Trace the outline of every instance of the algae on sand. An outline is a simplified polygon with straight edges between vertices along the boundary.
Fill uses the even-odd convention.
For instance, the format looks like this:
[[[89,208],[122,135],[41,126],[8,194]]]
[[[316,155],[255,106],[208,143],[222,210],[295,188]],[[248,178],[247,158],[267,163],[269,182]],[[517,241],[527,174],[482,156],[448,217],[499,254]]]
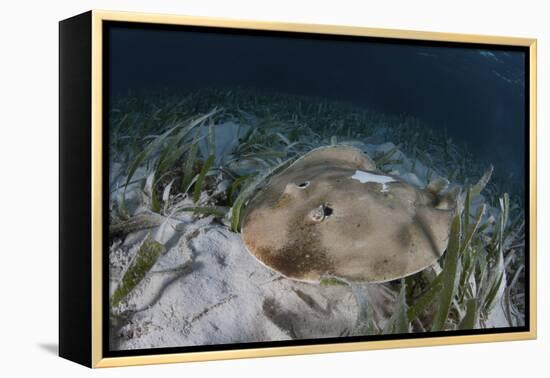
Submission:
[[[165,251],[164,245],[156,241],[148,235],[147,236],[139,248],[134,258],[128,267],[115,291],[111,297],[111,307],[114,308],[135,288],[146,275],[159,258]]]

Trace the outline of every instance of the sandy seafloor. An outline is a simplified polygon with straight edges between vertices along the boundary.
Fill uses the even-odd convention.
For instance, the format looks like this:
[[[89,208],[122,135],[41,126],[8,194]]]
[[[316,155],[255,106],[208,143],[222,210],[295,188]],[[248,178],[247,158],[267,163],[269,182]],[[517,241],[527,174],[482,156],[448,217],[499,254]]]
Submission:
[[[261,263],[247,251],[239,234],[231,232],[227,226],[212,216],[199,219],[187,213],[169,218],[157,215],[159,227],[133,233],[112,245],[110,252],[110,289],[112,293],[143,240],[149,235],[166,246],[167,251],[138,285],[121,303],[115,311],[118,315],[111,318],[110,346],[114,350],[122,350],[299,339],[311,339],[354,335],[359,311],[356,299],[349,286],[303,283],[287,279]],[[394,298],[384,284],[369,285],[368,303],[375,309],[375,319],[382,328],[392,314]],[[422,187],[426,185],[428,168],[419,161],[415,161],[415,175],[408,168],[414,162],[398,150],[396,157],[402,161],[392,167],[392,173],[411,183]],[[498,294],[498,300],[485,327],[508,327],[500,301],[506,280],[504,278]],[[395,147],[393,143],[363,144],[359,147],[371,154],[387,151]],[[127,195],[130,199],[140,195],[136,186],[128,188]],[[490,208],[485,216],[498,216],[498,210]],[[481,200],[477,200],[470,211],[474,214]],[[116,172],[116,164],[111,169]]]

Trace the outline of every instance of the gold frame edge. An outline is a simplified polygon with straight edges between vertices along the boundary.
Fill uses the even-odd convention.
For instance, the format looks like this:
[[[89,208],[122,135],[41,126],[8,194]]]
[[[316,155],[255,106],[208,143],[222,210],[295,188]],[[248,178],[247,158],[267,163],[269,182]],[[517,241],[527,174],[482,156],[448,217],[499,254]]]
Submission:
[[[102,120],[102,26],[103,19],[92,10],[92,73],[92,92],[91,96],[92,116],[91,138],[92,142],[92,231],[91,276],[92,280],[91,305],[92,311],[91,364],[92,368],[98,366],[103,357],[102,346],[103,341],[102,292],[102,260],[103,256],[102,245],[102,166],[102,133],[103,129]]]
[[[537,92],[536,82],[537,78],[537,40],[533,38],[494,36],[420,31],[317,24],[305,24],[206,17],[92,10],[92,151],[92,251],[91,262],[92,284],[92,349],[91,364],[93,368],[217,360],[339,352],[462,344],[525,340],[532,340],[537,338],[537,299],[536,294],[537,276],[536,272],[537,220],[537,134],[536,130]],[[157,354],[122,357],[102,357],[103,335],[102,308],[102,130],[102,21],[112,21],[204,26],[261,30],[297,32],[415,40],[520,46],[529,48],[530,95],[529,112],[530,127],[529,132],[530,161],[529,165],[530,227],[529,234],[530,330],[526,332],[513,332],[492,334],[433,337],[395,340],[352,342],[298,346],[276,347],[165,354]]]

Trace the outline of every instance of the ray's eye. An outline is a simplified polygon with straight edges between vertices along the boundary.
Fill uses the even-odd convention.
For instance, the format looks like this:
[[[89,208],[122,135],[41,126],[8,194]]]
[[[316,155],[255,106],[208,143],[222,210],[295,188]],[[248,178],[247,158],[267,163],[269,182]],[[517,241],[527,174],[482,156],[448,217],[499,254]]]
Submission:
[[[325,204],[323,204],[312,210],[309,214],[310,218],[315,222],[320,222],[322,221],[333,214],[333,210],[329,205]]]
[[[301,189],[305,189],[308,185],[309,187],[310,182],[308,181],[307,181],[297,184],[297,187]]]

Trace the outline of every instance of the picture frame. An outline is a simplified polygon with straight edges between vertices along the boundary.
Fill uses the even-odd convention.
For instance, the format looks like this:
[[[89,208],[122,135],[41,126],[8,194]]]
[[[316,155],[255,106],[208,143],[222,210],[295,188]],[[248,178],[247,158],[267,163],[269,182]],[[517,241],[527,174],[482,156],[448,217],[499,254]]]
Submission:
[[[115,12],[95,10],[60,21],[59,78],[60,98],[59,98],[59,127],[60,127],[59,356],[91,368],[532,339],[536,338],[536,39],[294,23],[262,22],[252,20],[217,19],[218,18]],[[300,64],[300,59],[311,64],[310,60],[306,60],[306,53],[300,55],[299,50],[308,51],[309,59],[313,53],[323,51],[318,57],[326,58],[328,50],[341,55],[334,62],[351,62],[352,58],[362,63],[374,61],[380,57],[378,69],[384,74],[368,76],[368,74],[359,70],[359,65],[340,63],[339,70],[348,70],[358,78],[357,82],[361,82],[361,77],[369,77],[368,84],[378,91],[387,85],[399,85],[395,80],[389,80],[388,72],[380,68],[390,61],[398,62],[402,49],[415,49],[415,57],[422,57],[422,62],[432,61],[443,56],[438,51],[450,51],[454,54],[445,63],[428,63],[435,67],[436,64],[446,64],[448,72],[444,78],[458,74],[452,72],[451,67],[465,67],[462,55],[474,51],[477,57],[482,56],[484,64],[475,59],[471,71],[466,70],[460,73],[462,80],[483,81],[484,89],[477,88],[478,91],[485,91],[492,83],[477,76],[476,67],[481,65],[499,80],[495,97],[490,104],[499,104],[497,120],[504,123],[512,119],[510,101],[518,107],[519,121],[510,121],[510,131],[496,131],[505,135],[520,135],[519,139],[509,138],[501,155],[490,156],[488,159],[495,165],[493,178],[498,175],[513,172],[515,176],[508,176],[502,179],[504,187],[508,191],[510,182],[518,180],[515,187],[510,189],[511,194],[499,193],[493,198],[491,193],[476,202],[473,199],[476,188],[482,191],[493,173],[492,167],[490,173],[476,176],[473,172],[471,177],[464,172],[473,171],[470,161],[461,155],[463,171],[454,174],[453,179],[441,176],[448,183],[452,184],[461,180],[453,204],[459,204],[451,207],[453,218],[451,218],[444,234],[445,246],[440,253],[443,254],[452,243],[453,227],[458,224],[456,257],[459,268],[445,268],[452,263],[444,263],[453,259],[439,256],[437,261],[441,263],[430,278],[423,278],[422,284],[413,280],[405,281],[412,274],[425,269],[427,265],[410,267],[412,260],[408,260],[408,268],[390,269],[381,276],[364,269],[360,273],[339,266],[347,266],[348,261],[333,263],[306,271],[294,269],[298,263],[294,262],[291,270],[286,264],[276,261],[253,246],[263,243],[270,234],[278,235],[275,226],[268,222],[264,228],[253,228],[248,238],[241,225],[244,221],[237,216],[237,223],[234,223],[236,195],[240,189],[236,184],[233,187],[236,193],[225,194],[225,201],[229,201],[229,205],[224,203],[229,213],[218,215],[212,213],[195,215],[206,208],[217,210],[221,205],[209,202],[201,203],[202,190],[206,187],[200,184],[210,174],[210,162],[216,167],[217,162],[214,157],[212,163],[207,160],[212,156],[211,148],[215,150],[224,141],[208,133],[208,124],[205,119],[212,125],[234,123],[236,113],[231,113],[231,118],[201,118],[210,114],[202,108],[205,102],[216,112],[231,103],[244,117],[250,116],[251,105],[263,101],[263,111],[270,113],[270,122],[281,122],[277,115],[274,116],[270,112],[287,111],[289,108],[276,108],[276,104],[293,104],[284,106],[296,106],[297,103],[315,106],[320,115],[328,106],[327,116],[347,114],[356,112],[338,103],[349,100],[347,95],[360,89],[350,87],[346,72],[337,77],[327,76],[327,70],[303,71],[307,64]],[[168,255],[168,247],[156,238],[144,255],[138,254],[147,245],[151,233],[142,234],[139,243],[117,252],[114,247],[113,225],[121,225],[121,218],[113,217],[113,208],[121,209],[116,196],[111,194],[132,185],[132,175],[150,156],[143,152],[151,150],[152,141],[168,129],[157,129],[154,118],[150,118],[153,129],[142,130],[143,134],[131,137],[122,133],[122,139],[115,141],[121,145],[121,156],[129,162],[123,169],[122,185],[115,185],[113,162],[119,161],[113,158],[114,127],[124,123],[127,118],[146,111],[139,107],[138,111],[128,104],[151,101],[140,96],[147,96],[145,86],[170,86],[173,79],[169,74],[176,72],[166,68],[164,73],[162,67],[170,67],[162,52],[173,46],[189,46],[189,51],[219,58],[221,56],[231,57],[232,51],[237,51],[244,54],[257,46],[256,55],[246,55],[249,63],[237,60],[231,64],[231,79],[205,71],[212,68],[222,69],[218,65],[207,66],[207,61],[196,58],[181,58],[179,63],[187,62],[180,70],[187,72],[184,83],[190,82],[191,91],[199,91],[201,94],[196,102],[193,102],[193,109],[197,109],[197,113],[189,118],[191,123],[204,125],[205,134],[194,134],[196,139],[187,140],[188,145],[196,144],[195,153],[207,151],[203,159],[198,158],[195,165],[190,168],[193,171],[193,181],[187,184],[182,200],[193,200],[193,210],[184,210],[192,212],[194,218],[190,221],[199,224],[200,219],[216,219],[217,226],[227,231],[228,236],[245,239],[246,248],[241,249],[249,252],[255,259],[249,255],[251,265],[253,260],[257,263],[257,269],[264,269],[267,277],[277,277],[276,280],[292,280],[286,290],[292,290],[295,296],[322,314],[333,306],[354,307],[352,316],[341,309],[340,325],[342,319],[359,318],[363,308],[366,312],[370,307],[361,308],[361,298],[371,303],[372,297],[360,297],[355,293],[363,287],[355,286],[355,277],[373,282],[395,282],[391,288],[397,290],[392,295],[396,310],[379,324],[374,325],[371,334],[355,334],[349,329],[341,332],[342,336],[334,336],[334,330],[339,327],[327,326],[327,328],[313,326],[313,318],[300,318],[300,324],[307,324],[299,332],[285,327],[287,323],[296,321],[295,313],[288,309],[284,316],[275,309],[272,313],[265,299],[260,303],[258,310],[271,320],[269,327],[258,321],[255,328],[246,323],[247,303],[256,303],[249,299],[234,306],[234,314],[242,314],[243,328],[263,331],[255,333],[243,331],[237,336],[239,328],[237,325],[233,332],[216,331],[221,326],[229,326],[223,321],[224,313],[215,318],[212,330],[208,331],[202,323],[186,335],[171,339],[165,330],[144,330],[144,323],[140,323],[140,328],[129,328],[127,320],[142,310],[137,300],[131,304],[122,304],[130,293],[143,284],[144,277],[150,280],[154,272],[162,275],[164,271],[151,271],[160,256]],[[472,269],[471,275],[464,276],[466,280],[473,280],[472,284],[464,283],[464,287],[451,286],[447,317],[440,319],[441,327],[416,332],[407,312],[415,305],[411,298],[418,299],[436,278],[448,271],[454,281],[461,280],[467,269]],[[381,170],[379,177],[384,177],[382,182],[378,177],[371,183],[380,193],[387,191],[386,183],[402,181],[396,169],[390,171],[392,164],[405,164],[395,162],[394,153],[403,154],[401,160],[426,162],[424,159],[410,157],[411,151],[417,151],[420,157],[420,149],[414,149],[417,142],[419,147],[422,141],[403,140],[409,143],[410,149],[397,142],[392,143],[392,148],[377,150],[376,148],[390,141],[373,132],[361,147],[367,158],[376,161],[378,169],[386,162],[390,167],[384,176]],[[305,156],[321,147],[345,145],[346,148],[352,148],[349,141],[363,138],[354,136],[357,130],[349,127],[343,135],[333,131],[345,128],[336,122],[342,118],[330,119],[324,129],[328,134],[325,135],[313,126],[307,131],[319,136],[315,143],[297,136],[297,141],[307,146],[286,155],[294,159],[289,165],[299,172],[312,168],[309,165],[299,166],[300,156]],[[487,266],[487,273],[479,268],[479,280],[476,278],[476,258],[468,256],[470,238],[474,240],[479,230],[479,241],[496,238],[499,222],[503,219],[500,236],[505,234],[504,228],[512,224],[512,220],[501,215],[510,212],[517,215],[518,228],[509,231],[510,236],[521,234],[516,239],[509,237],[517,243],[505,244],[504,240],[479,247],[489,254],[496,253],[495,258],[483,260]],[[276,175],[292,174],[288,165],[281,169],[276,165],[284,160],[276,153],[269,169],[274,168],[263,177],[263,182],[242,203],[243,217],[252,217],[254,207],[261,209],[268,200],[257,196],[260,191],[267,193],[268,190],[276,187]],[[490,327],[482,322],[491,323],[487,317],[480,321],[481,308],[489,299],[497,296],[506,302],[510,313],[501,315],[514,325]],[[145,200],[152,209],[166,218],[171,218],[151,201],[163,201],[166,205],[173,194],[170,186],[176,183],[183,185],[185,176],[169,180],[155,190],[155,184],[161,181],[153,174],[153,186]],[[331,294],[348,300],[346,303],[318,304],[319,298],[328,298],[323,294],[319,298],[312,291],[301,291],[294,286],[294,278],[298,285],[308,286],[313,273],[315,280],[336,287],[330,289],[340,294]],[[424,84],[428,78],[421,63],[417,71],[407,71],[407,76],[400,76],[396,71],[390,71],[402,81],[412,83],[404,88],[417,90],[417,96],[422,97],[430,91]],[[449,120],[449,127],[453,133],[453,119],[462,121],[476,119],[476,111],[466,107],[464,111],[474,115],[465,118],[458,117],[459,111],[452,111],[445,107],[445,103],[435,101],[432,107],[427,107],[424,114],[429,118],[429,114],[437,111],[433,109],[446,109],[442,113]],[[406,133],[409,130],[421,130],[423,126],[401,116],[394,118],[382,116],[383,111],[364,119],[399,124],[406,122],[406,127],[399,128],[400,133]],[[306,83],[319,92],[313,95],[317,102],[302,97],[280,97],[280,94],[264,95],[261,91],[268,87],[283,92],[302,92]],[[398,314],[398,299],[402,294],[407,332],[381,332],[380,324],[394,327]],[[406,186],[406,189],[420,195],[421,189],[430,191],[429,195],[421,194],[433,202],[436,195],[439,214],[448,208],[441,205],[446,199],[437,197],[438,194],[429,186]],[[462,99],[477,93],[474,87],[469,87],[468,91],[455,85],[451,92],[441,94],[442,99],[454,98],[458,105]],[[285,51],[291,55],[277,58],[276,65],[266,65],[265,61],[251,62],[254,58],[270,51]],[[280,138],[283,146],[293,145],[293,139],[274,125],[275,131],[264,138],[266,144],[271,143],[272,138]],[[177,92],[163,92],[164,89],[156,89],[156,95],[166,99],[166,106],[173,106],[174,96],[185,96]],[[519,62],[517,76],[504,76],[502,72],[487,63],[489,60],[504,70]],[[297,121],[285,130],[291,133],[298,128],[307,128],[301,113],[294,117],[286,117]],[[401,104],[401,110],[414,106],[426,106],[426,102],[418,102],[411,105],[396,94],[386,95]],[[469,215],[470,204],[475,202],[481,207],[477,224],[475,214],[461,218],[465,206]],[[365,175],[375,175],[368,168],[356,168],[357,181],[363,184],[368,181]],[[441,278],[436,289],[433,289],[436,294],[430,301],[438,301],[443,296],[446,280]],[[501,276],[495,276],[495,283],[483,292],[483,285],[491,281],[491,272],[501,263]],[[327,99],[317,83],[323,80],[334,84],[326,93],[332,93],[333,97]],[[359,46],[368,50],[368,48],[377,48],[375,55],[360,55],[349,46]],[[329,202],[322,203],[321,221],[333,213],[332,206]],[[226,86],[223,90],[215,89],[208,93],[209,88],[203,88],[205,82],[202,78],[213,77],[208,84]],[[159,127],[181,127],[179,119],[165,119]],[[139,140],[141,144],[133,146],[133,152],[126,151],[125,139]],[[417,319],[416,327],[425,328],[437,320],[437,313],[425,323]],[[477,150],[482,152],[495,145],[487,141],[478,142]],[[172,319],[185,319],[193,314],[183,314],[178,311],[182,309],[171,302],[178,313]],[[134,92],[126,90],[142,79],[145,87]],[[323,156],[317,169],[330,167],[330,159]],[[487,140],[500,140],[490,132],[495,133],[495,129],[487,129],[483,135],[489,135]],[[160,151],[151,154],[151,161],[148,164],[158,164]],[[392,223],[384,223],[373,236],[381,235]],[[159,53],[158,59],[147,59],[145,54],[152,51]],[[202,286],[199,292],[206,299],[209,294],[208,286]],[[461,292],[462,303],[451,303],[458,291]],[[376,92],[365,95],[369,102],[375,104]],[[317,251],[319,246],[312,249],[292,244],[294,249],[304,249],[304,251]],[[133,251],[134,255],[116,260],[118,254]],[[454,147],[453,136],[442,139],[448,146]],[[146,175],[138,185],[141,191],[148,184]],[[242,297],[237,284],[230,282],[227,284]],[[520,160],[503,160],[502,156],[520,156]],[[145,268],[131,268],[137,266],[137,260],[146,261]],[[418,286],[420,293],[406,293],[407,282],[411,291]],[[341,189],[347,195],[338,198],[353,198],[347,191],[348,185]],[[141,335],[148,332],[155,333],[156,340]],[[354,241],[361,240],[363,233],[354,233]],[[477,326],[471,328],[460,328],[471,321]],[[192,316],[203,317],[199,306]],[[358,84],[361,91],[368,92],[364,82]],[[514,189],[520,198],[514,208]],[[161,311],[150,301],[144,308],[152,307],[158,310],[147,311]],[[237,131],[236,140],[240,143],[244,135]],[[197,226],[197,234],[210,224]],[[305,237],[302,232],[292,238],[302,240]],[[128,233],[126,230],[120,242],[123,246]],[[294,81],[299,77],[308,77],[310,81]],[[265,219],[271,218],[260,212],[257,218]],[[246,93],[247,86],[260,92]],[[382,102],[377,104],[383,110],[390,113]],[[117,268],[120,274],[116,281],[113,276]],[[159,313],[151,313],[147,324]],[[113,340],[127,338],[115,346]],[[516,100],[504,99],[506,92]],[[193,38],[203,38],[203,34],[212,37],[193,41]],[[393,137],[406,135],[391,131]],[[470,146],[466,140],[466,147],[475,149],[471,154],[476,155],[475,148]],[[496,244],[502,252],[492,252]],[[511,282],[521,282],[519,290]],[[214,278],[195,282],[214,282]],[[141,64],[139,52],[147,63]],[[163,248],[161,253],[154,250],[160,245]],[[223,50],[224,45],[237,50]],[[210,145],[205,142],[210,138],[215,142]],[[412,185],[403,179],[402,186]],[[260,64],[259,72],[251,71]],[[234,324],[240,322],[238,317],[232,320]],[[164,45],[162,42],[165,38],[171,40]],[[430,166],[423,175],[429,176]],[[163,114],[157,102],[158,114]],[[171,139],[175,143],[186,139]],[[353,217],[365,217],[361,214],[353,214]],[[350,278],[350,290],[345,279]],[[317,212],[311,215],[316,222]],[[407,138],[412,138],[415,134],[408,133]],[[271,207],[267,214],[275,214]],[[142,321],[132,318],[130,323]],[[189,340],[188,344],[182,344],[181,340]],[[488,203],[479,205],[480,201],[485,200]],[[409,167],[415,172],[418,166]],[[149,289],[143,289],[142,293],[147,294]],[[479,296],[469,291],[479,291]],[[184,302],[186,307],[192,304],[191,302]],[[165,146],[165,139],[158,146]],[[489,96],[489,92],[483,92],[483,96]],[[267,236],[263,232],[267,228],[269,231]],[[152,327],[163,328],[156,323]],[[280,243],[282,237],[274,238]],[[325,277],[326,272],[335,273]],[[492,213],[487,208],[497,209]],[[358,306],[353,306],[355,297]],[[392,207],[395,215],[399,211]],[[475,259],[468,263],[464,259]],[[476,187],[477,184],[483,183],[482,187]],[[201,97],[207,89],[206,97]],[[220,251],[230,247],[220,247]],[[514,301],[520,303],[515,308]],[[161,323],[167,327],[171,323]],[[176,161],[180,164],[185,158]],[[380,81],[376,81],[376,77],[381,77]],[[337,159],[341,159],[341,150]],[[337,243],[349,242],[349,239]],[[320,290],[316,284],[314,290]],[[164,292],[153,295],[165,295]],[[356,119],[363,119],[361,114]],[[426,221],[429,226],[433,221]],[[206,248],[213,248],[209,243]],[[483,230],[475,228],[480,225]],[[183,326],[179,323],[173,327]],[[359,206],[348,206],[352,209]],[[154,227],[143,227],[148,230]],[[502,261],[497,262],[499,255]],[[206,64],[207,68],[199,68]],[[327,318],[321,317],[325,323]],[[226,104],[220,98],[225,98]],[[310,180],[304,186],[310,185]],[[331,227],[327,229],[334,233]],[[188,202],[181,202],[188,206]],[[471,252],[471,256],[478,256]],[[174,280],[182,278],[178,276]],[[193,303],[201,301],[197,299]]]

